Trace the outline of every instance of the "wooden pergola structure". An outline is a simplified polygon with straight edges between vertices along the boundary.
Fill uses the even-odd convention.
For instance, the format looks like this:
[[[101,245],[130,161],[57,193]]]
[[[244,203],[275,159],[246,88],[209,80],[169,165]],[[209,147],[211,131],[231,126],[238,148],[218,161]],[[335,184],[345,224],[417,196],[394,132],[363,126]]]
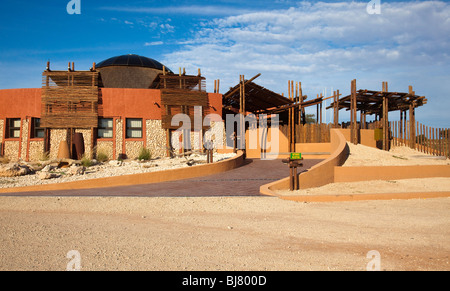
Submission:
[[[356,79],[351,81],[351,94],[341,98],[337,97],[326,109],[334,108],[334,122],[337,127],[339,110],[344,109],[350,111],[351,143],[358,143],[358,129],[366,129],[366,115],[375,115],[375,119],[381,121],[381,127],[383,131],[382,139],[383,143],[382,149],[389,150],[389,112],[394,111],[400,111],[400,121],[402,124],[401,128],[407,124],[406,120],[407,110],[409,113],[409,132],[411,133],[409,137],[411,146],[415,144],[415,108],[423,105],[427,103],[427,99],[423,96],[416,95],[411,85],[408,92],[392,92],[388,90],[388,82],[382,82],[382,91],[366,90],[356,90]],[[360,119],[358,123],[357,119],[357,112],[360,111]]]
[[[271,114],[270,110],[284,106],[288,106],[294,103],[293,101],[279,94],[265,88],[253,82],[257,78],[262,74],[258,74],[246,81],[244,75],[240,75],[240,82],[223,95],[222,102],[223,109],[222,113],[225,120],[227,114],[239,114],[243,119],[247,114],[251,113],[255,114],[258,119],[260,114]],[[243,140],[240,136],[236,135],[234,148],[238,145],[241,149],[244,147]],[[240,128],[238,132],[245,133],[245,123],[242,119],[239,123]],[[285,122],[282,117],[280,122]],[[215,85],[218,86],[218,81]]]
[[[301,82],[288,81],[288,98],[281,94],[276,93],[254,83],[253,81],[261,75],[258,74],[247,81],[241,74],[239,84],[231,88],[228,92],[223,95],[223,114],[231,113],[234,114],[239,113],[244,116],[251,112],[257,116],[260,114],[266,114],[269,116],[273,114],[279,114],[280,118],[280,123],[288,125],[288,131],[289,149],[291,152],[295,151],[295,135],[296,125],[305,124],[306,120],[305,115],[305,108],[311,106],[317,106],[317,123],[322,122],[322,102],[326,99],[321,95],[314,99],[306,101],[307,96],[302,94],[302,89]],[[333,96],[339,96],[339,92]],[[241,126],[245,126],[242,122]]]

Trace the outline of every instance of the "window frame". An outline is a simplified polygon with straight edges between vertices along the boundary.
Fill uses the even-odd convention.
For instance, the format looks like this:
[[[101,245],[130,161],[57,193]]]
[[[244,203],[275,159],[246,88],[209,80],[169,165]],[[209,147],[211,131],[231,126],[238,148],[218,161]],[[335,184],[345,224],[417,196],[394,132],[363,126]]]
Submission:
[[[21,132],[22,122],[21,118],[8,118],[7,117],[6,122],[7,129],[5,134],[7,139],[20,139]],[[11,123],[15,123],[13,122],[16,121],[19,120],[20,124],[20,126],[19,127],[11,126]],[[19,132],[19,136],[17,136],[17,137],[13,135],[11,137],[11,131],[17,131]]]
[[[32,117],[31,120],[32,123],[31,128],[30,138],[33,139],[44,139],[45,137],[45,128],[40,126],[40,124],[41,118],[36,117]],[[37,132],[39,131],[42,131],[42,137],[38,136]],[[36,124],[39,119],[39,126],[36,126]]]
[[[144,123],[143,118],[126,118],[125,121],[125,139],[133,139],[142,140],[143,138]],[[140,120],[139,121],[141,122],[141,126],[139,127],[134,127],[128,126],[129,123],[127,122],[135,120],[134,121]],[[129,136],[129,130],[139,130],[140,132],[140,137],[137,137]]]
[[[101,116],[98,120],[97,135],[97,139],[113,139],[114,137],[114,118],[102,117]],[[112,127],[101,127],[101,120],[110,120],[112,124]],[[101,136],[100,133],[102,130],[109,131],[110,129],[111,133],[111,137],[109,137]]]

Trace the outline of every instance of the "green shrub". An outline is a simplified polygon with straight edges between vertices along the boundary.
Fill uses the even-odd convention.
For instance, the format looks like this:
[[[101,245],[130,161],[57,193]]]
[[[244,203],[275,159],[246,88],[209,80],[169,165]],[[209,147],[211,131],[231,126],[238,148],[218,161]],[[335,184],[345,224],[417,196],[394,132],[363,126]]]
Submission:
[[[108,155],[104,152],[100,150],[97,153],[97,161],[101,162],[105,162],[109,160]]]
[[[143,160],[147,161],[151,159],[151,154],[149,149],[142,147],[140,150],[138,157],[139,160]]]
[[[83,156],[81,160],[81,164],[85,167],[87,168],[93,165],[93,163],[91,159],[84,155]]]
[[[48,161],[50,159],[50,155],[49,151],[45,151],[47,152],[43,152],[40,157],[40,161]]]

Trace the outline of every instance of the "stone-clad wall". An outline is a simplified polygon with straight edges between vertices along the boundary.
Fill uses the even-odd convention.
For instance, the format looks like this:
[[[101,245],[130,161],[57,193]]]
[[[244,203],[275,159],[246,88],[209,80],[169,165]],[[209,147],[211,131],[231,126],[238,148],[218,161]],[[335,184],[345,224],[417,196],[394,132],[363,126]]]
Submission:
[[[95,158],[96,152],[102,151],[107,155],[109,159],[118,159],[120,154],[124,153],[128,159],[134,159],[138,157],[140,151],[144,146],[150,150],[152,158],[161,157],[166,157],[166,131],[162,128],[162,124],[161,120],[144,120],[143,139],[125,139],[124,124],[126,118],[115,118],[115,130],[113,139],[97,140],[95,143],[94,153],[92,150],[92,129],[76,129],[75,132],[83,134],[86,157]],[[20,157],[25,160],[28,156],[29,161],[38,161],[43,157],[44,151],[44,141],[37,139],[28,140],[30,124],[30,121],[23,119],[21,126],[21,140],[7,140],[5,143],[5,156],[12,160],[18,160],[20,150]],[[50,142],[49,159],[57,159],[60,145],[62,141],[68,141],[69,138],[67,129],[50,129]],[[196,150],[201,149],[203,137],[200,132],[192,132],[190,137],[192,146]],[[177,141],[175,144],[175,149],[179,149],[179,136],[177,131],[172,131],[172,140]],[[3,138],[4,124],[4,120],[0,120],[0,142]]]
[[[162,124],[161,120],[146,120],[146,146],[150,151],[153,158],[158,157],[166,157],[166,131],[162,128]]]
[[[126,151],[125,153],[127,158],[130,159],[136,159],[139,155],[141,148],[142,150],[143,145],[143,141],[126,141],[125,144]]]
[[[29,160],[32,161],[38,161],[42,159],[43,158],[44,150],[44,141],[42,140],[40,141],[30,141],[29,150]]]
[[[50,159],[55,159],[57,158],[61,141],[66,141],[68,140],[67,135],[67,130],[65,129],[51,129],[50,132],[50,151],[49,155]]]
[[[100,153],[101,152],[107,155],[110,160],[114,159],[113,152],[114,154],[114,148],[113,141],[104,141],[98,140],[97,143],[96,150],[96,154]]]
[[[4,156],[9,159],[13,161],[17,161],[18,159],[18,154],[20,146],[20,141],[16,140],[14,141],[5,141],[5,152],[4,150],[5,155]]]
[[[202,150],[204,145],[205,139],[209,141],[209,140],[213,141],[213,147],[215,150],[225,148],[225,140],[226,138],[225,133],[224,122],[211,122],[211,128],[208,130],[203,132],[204,134],[203,136],[201,131],[191,131],[190,134],[191,148],[195,151]],[[175,130],[171,132],[171,145],[175,152],[178,153],[182,146],[179,140],[180,140],[181,131]]]
[[[124,121],[120,119],[117,119],[116,122],[115,127],[116,125],[115,132],[116,150],[116,159],[118,158],[119,154],[123,153],[123,123]]]
[[[27,155],[27,149],[28,137],[29,125],[30,123],[28,119],[22,119],[21,122],[21,151],[20,155],[21,159],[25,160]]]

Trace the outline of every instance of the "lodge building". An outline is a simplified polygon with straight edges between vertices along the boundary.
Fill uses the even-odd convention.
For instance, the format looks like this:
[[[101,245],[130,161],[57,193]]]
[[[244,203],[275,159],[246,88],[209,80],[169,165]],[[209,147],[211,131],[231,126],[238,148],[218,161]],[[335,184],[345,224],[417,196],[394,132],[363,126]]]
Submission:
[[[93,65],[90,70],[82,71],[75,70],[74,63],[69,63],[67,70],[55,71],[50,68],[50,62],[42,75],[42,88],[0,90],[0,155],[12,160],[38,161],[46,154],[51,159],[57,158],[62,142],[67,142],[70,152],[71,158],[79,159],[83,153],[92,158],[100,150],[108,155],[109,159],[128,158],[136,158],[141,148],[148,148],[153,157],[163,157],[171,154],[171,140],[180,138],[176,130],[179,126],[172,126],[170,121],[175,114],[184,113],[193,118],[195,106],[202,106],[202,116],[212,113],[222,115],[222,95],[218,93],[207,93],[205,87],[205,79],[199,71],[197,75],[187,75],[183,71],[176,74],[160,63],[150,58],[132,54],[113,57]],[[198,143],[207,127],[198,132],[191,132],[192,143]],[[75,137],[81,137],[83,145],[83,152],[74,147]]]

